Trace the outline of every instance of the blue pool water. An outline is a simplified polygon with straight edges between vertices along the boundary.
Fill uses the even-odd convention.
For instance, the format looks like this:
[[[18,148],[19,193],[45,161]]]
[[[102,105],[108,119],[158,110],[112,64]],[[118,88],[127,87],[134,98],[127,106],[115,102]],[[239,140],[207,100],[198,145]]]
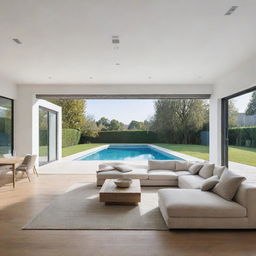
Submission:
[[[95,152],[90,153],[78,159],[79,160],[86,160],[84,161],[91,160],[126,160],[124,161],[135,160],[137,161],[142,160],[184,160],[180,158],[173,155],[149,146],[147,145],[111,145],[106,148],[102,149],[101,149]]]

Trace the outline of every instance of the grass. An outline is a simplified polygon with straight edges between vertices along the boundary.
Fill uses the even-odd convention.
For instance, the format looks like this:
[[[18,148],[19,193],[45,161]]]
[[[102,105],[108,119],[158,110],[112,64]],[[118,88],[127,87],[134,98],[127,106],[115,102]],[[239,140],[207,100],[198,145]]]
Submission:
[[[193,145],[173,144],[157,144],[155,145],[159,146],[175,151],[195,157],[200,158],[205,160],[209,160],[209,148],[208,146],[200,145]],[[233,146],[229,146],[229,159],[230,161],[248,165],[255,166],[256,166],[256,150],[255,148],[243,147]]]
[[[205,160],[209,160],[209,147],[204,145],[172,144],[155,144],[155,145],[185,154],[198,158]],[[249,165],[256,166],[256,149],[247,147],[229,146],[229,160],[231,161]],[[75,146],[67,147],[62,149],[62,153],[63,157],[78,153],[82,151],[104,145],[105,144],[80,144]],[[40,156],[46,155],[47,147],[43,146],[40,149]]]

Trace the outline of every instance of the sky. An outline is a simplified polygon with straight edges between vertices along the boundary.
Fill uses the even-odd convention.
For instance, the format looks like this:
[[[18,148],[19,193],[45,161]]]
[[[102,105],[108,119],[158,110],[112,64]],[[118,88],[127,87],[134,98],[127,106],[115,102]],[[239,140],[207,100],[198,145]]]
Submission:
[[[129,124],[133,120],[139,121],[143,121],[148,118],[154,114],[154,100],[145,99],[134,100],[110,99],[102,99],[100,100],[96,99],[91,100],[86,100],[87,106],[86,111],[87,115],[91,115],[94,116],[95,120],[99,120],[101,117],[105,117],[109,119],[109,120],[113,119],[117,119],[125,124]]]
[[[235,103],[235,107],[237,108],[239,113],[244,113],[249,102],[252,94],[252,92],[250,93],[244,94],[244,95],[233,98],[233,102]]]
[[[94,120],[98,120],[102,117],[106,117],[110,120],[113,119],[117,119],[125,124],[129,124],[133,120],[139,121],[143,121],[149,118],[154,115],[154,100],[150,99],[135,99],[131,100],[113,99],[94,99],[90,100],[87,100],[87,107],[86,111],[87,115],[91,115],[96,119]],[[234,98],[233,101],[236,107],[240,113],[244,113],[246,109],[248,103],[251,97],[252,93],[247,93],[247,94]]]

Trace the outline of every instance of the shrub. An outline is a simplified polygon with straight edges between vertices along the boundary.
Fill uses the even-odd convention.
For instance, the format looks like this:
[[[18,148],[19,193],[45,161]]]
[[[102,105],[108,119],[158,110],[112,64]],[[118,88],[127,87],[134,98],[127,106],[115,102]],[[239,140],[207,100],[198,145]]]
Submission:
[[[235,128],[230,128],[229,131],[229,143],[230,145],[243,146],[252,147],[256,147],[256,127],[237,127]]]
[[[151,131],[137,130],[130,130],[126,131],[103,131],[99,132],[99,136],[95,138],[84,136],[82,135],[80,142],[81,143],[91,142],[94,143],[153,143],[157,142],[158,138],[157,139],[157,134]]]
[[[62,147],[67,147],[71,146],[76,145],[79,143],[81,135],[81,132],[79,130],[73,129],[63,129],[62,132]]]
[[[81,135],[81,132],[75,129],[62,129],[62,147],[66,147],[76,145],[79,143]],[[47,130],[40,130],[40,146],[46,146],[48,143],[48,135]]]

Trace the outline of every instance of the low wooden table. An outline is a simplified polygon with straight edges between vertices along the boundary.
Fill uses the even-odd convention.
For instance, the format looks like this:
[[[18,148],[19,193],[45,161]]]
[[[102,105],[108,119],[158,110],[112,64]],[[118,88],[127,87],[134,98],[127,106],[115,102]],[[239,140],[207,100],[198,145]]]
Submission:
[[[137,205],[141,200],[141,193],[140,180],[138,179],[133,179],[131,184],[129,188],[117,188],[114,182],[115,179],[106,179],[102,187],[99,192],[99,198],[100,202],[104,202],[107,204],[122,204]]]
[[[13,188],[15,188],[16,177],[15,166],[16,164],[21,163],[24,159],[24,157],[12,157],[8,158],[0,158],[0,166],[3,165],[9,165],[13,168],[11,168],[13,173]]]

